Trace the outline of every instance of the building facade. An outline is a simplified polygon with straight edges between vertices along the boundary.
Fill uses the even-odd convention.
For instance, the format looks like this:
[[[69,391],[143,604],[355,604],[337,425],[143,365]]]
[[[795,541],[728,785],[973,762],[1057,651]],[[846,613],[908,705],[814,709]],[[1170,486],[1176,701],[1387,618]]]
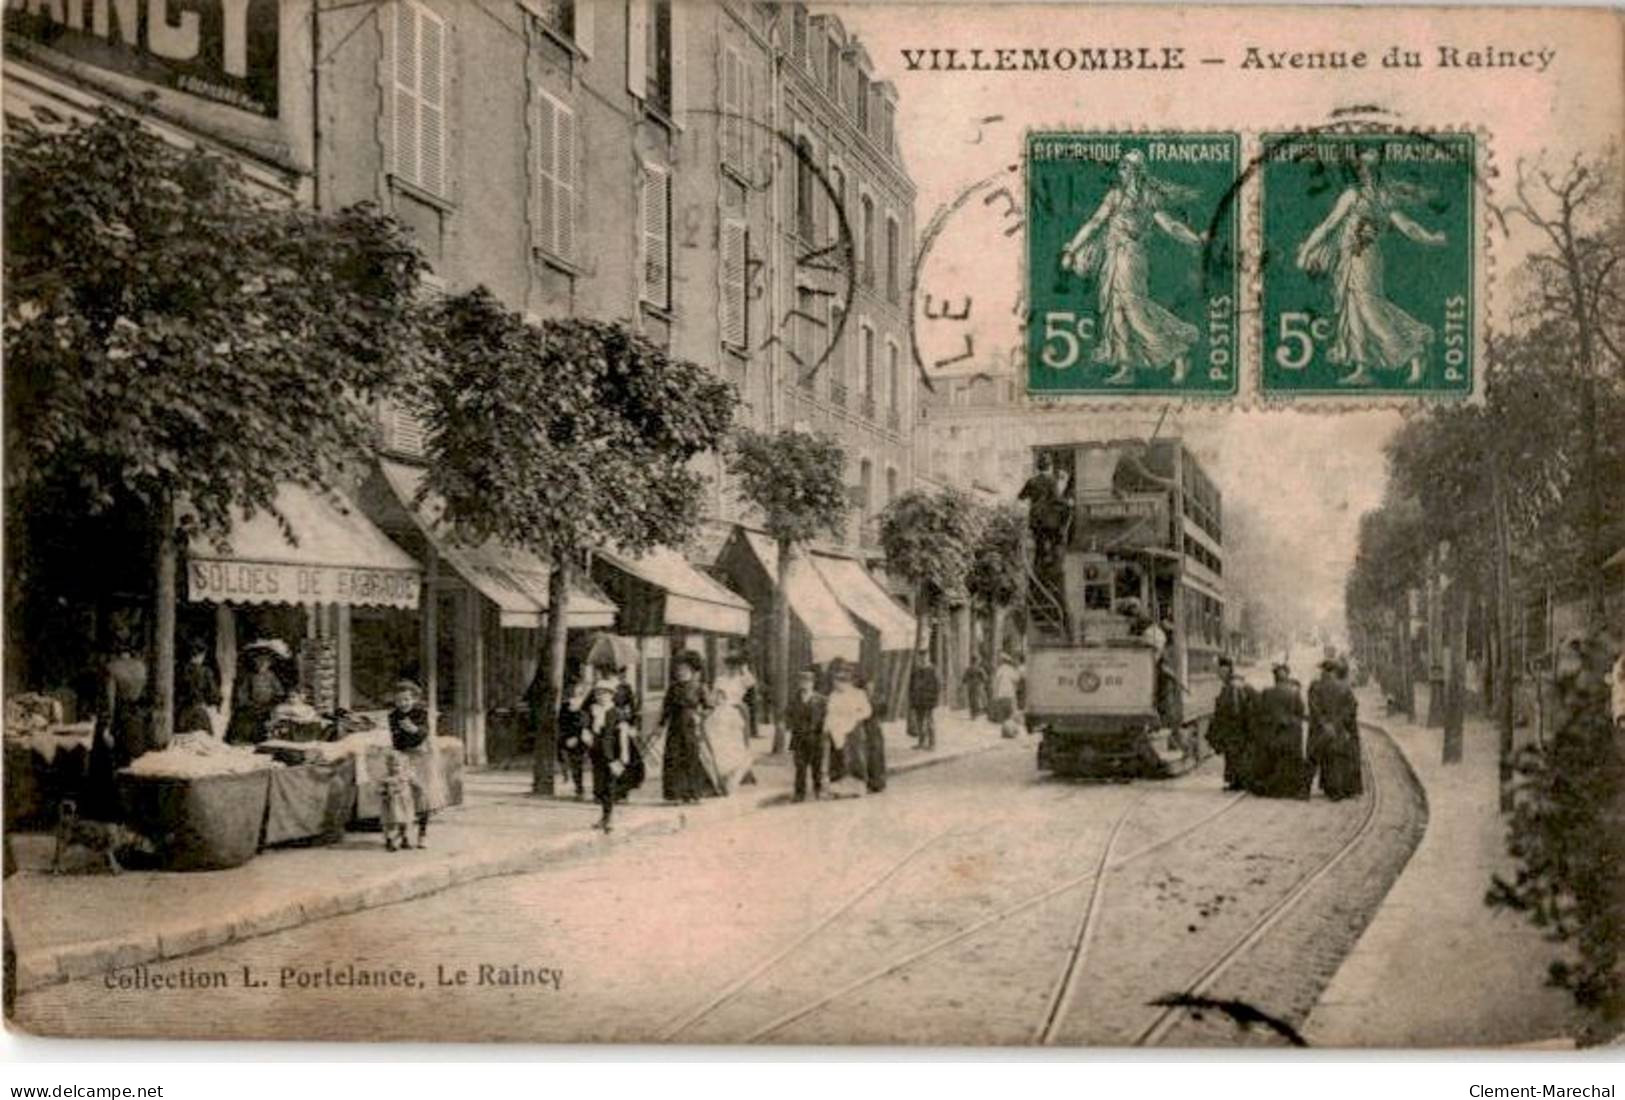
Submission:
[[[534,319],[578,315],[618,322],[735,382],[742,400],[738,421],[766,431],[799,426],[836,433],[851,454],[847,481],[866,519],[912,482],[914,406],[903,298],[913,225],[913,192],[894,141],[895,94],[839,23],[797,5],[734,0],[525,0],[475,4],[457,0],[221,0],[181,6],[93,0],[8,6],[4,110],[17,118],[39,107],[81,118],[103,103],[136,111],[167,136],[235,158],[252,184],[286,200],[330,211],[370,201],[408,225],[432,269],[432,287],[450,294],[485,285],[507,306]],[[425,680],[444,729],[463,738],[473,763],[487,759],[488,728],[521,723],[546,621],[545,563],[500,547],[471,551],[440,546],[429,515],[405,498],[421,474],[422,428],[405,409],[380,408],[380,462],[365,484],[343,487],[371,520],[417,560],[425,578],[415,607],[315,603],[237,616],[236,633],[300,635],[331,650],[337,706],[373,708],[399,674]],[[733,524],[751,521],[716,458],[703,459],[716,484],[704,540],[632,579],[681,586],[683,608],[705,602],[704,578],[681,570],[710,566]],[[670,653],[683,644],[718,649],[717,625],[740,617],[720,604],[686,624],[666,621],[663,634],[640,640],[645,698],[659,698]],[[616,606],[589,583],[573,600],[572,624],[586,630],[616,626]],[[852,524],[843,548],[857,554],[873,526]]]

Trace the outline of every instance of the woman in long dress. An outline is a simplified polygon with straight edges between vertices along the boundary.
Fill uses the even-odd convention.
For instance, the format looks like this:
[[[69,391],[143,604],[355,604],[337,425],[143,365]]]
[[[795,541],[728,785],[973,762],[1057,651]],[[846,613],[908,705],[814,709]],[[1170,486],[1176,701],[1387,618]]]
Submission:
[[[118,821],[122,815],[118,806],[116,772],[151,749],[151,707],[147,692],[149,677],[147,662],[138,652],[135,626],[120,620],[113,625],[114,647],[104,666],[89,759],[84,803],[80,808],[84,816],[97,820]]]
[[[831,662],[831,689],[826,706],[826,728],[830,741],[830,791],[834,796],[863,794],[867,787],[868,757],[867,724],[873,716],[873,707],[867,692],[857,681],[857,671],[853,666],[838,658]]]
[[[1329,214],[1300,245],[1296,257],[1297,266],[1315,277],[1330,272],[1337,318],[1335,337],[1327,357],[1331,363],[1355,367],[1340,383],[1357,386],[1374,381],[1369,371],[1409,367],[1408,381],[1413,385],[1422,379],[1425,355],[1435,336],[1431,327],[1411,316],[1386,296],[1381,236],[1390,227],[1417,243],[1436,248],[1446,243],[1446,234],[1426,229],[1404,213],[1399,205],[1423,198],[1421,190],[1406,184],[1381,184],[1372,165],[1375,154],[1367,153],[1355,162],[1356,182],[1341,193]]]
[[[1119,160],[1117,182],[1062,251],[1061,267],[1098,278],[1097,302],[1100,331],[1093,362],[1117,368],[1105,381],[1126,384],[1137,367],[1158,370],[1172,366],[1172,382],[1182,382],[1189,369],[1189,351],[1199,338],[1199,330],[1154,301],[1149,292],[1147,238],[1156,229],[1191,247],[1200,247],[1206,239],[1169,213],[1167,206],[1195,197],[1194,191],[1151,176],[1145,169],[1143,154],[1132,150]]]
[[[665,695],[661,720],[665,741],[662,777],[662,793],[667,802],[692,803],[721,791],[706,767],[705,758],[710,755],[704,725],[711,699],[701,678],[704,670],[704,659],[690,650],[678,655],[673,664],[673,681]]]

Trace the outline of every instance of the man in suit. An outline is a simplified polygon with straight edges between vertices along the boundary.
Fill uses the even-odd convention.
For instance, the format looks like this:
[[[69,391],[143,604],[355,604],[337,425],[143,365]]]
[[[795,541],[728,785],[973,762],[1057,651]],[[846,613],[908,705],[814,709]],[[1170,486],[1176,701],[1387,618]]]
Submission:
[[[1226,656],[1219,659],[1218,668],[1221,686],[1208,729],[1208,740],[1213,749],[1225,757],[1224,783],[1227,790],[1241,789],[1248,784],[1248,758],[1250,746],[1249,713],[1254,701],[1251,689],[1235,678],[1233,658]]]
[[[910,677],[908,727],[917,749],[930,750],[935,748],[934,712],[940,700],[941,685],[939,677],[926,652],[920,652],[916,658],[916,664]]]
[[[1260,793],[1273,797],[1308,798],[1309,788],[1302,741],[1306,710],[1303,697],[1287,665],[1281,662],[1273,667],[1274,683],[1259,696],[1257,709],[1256,742],[1261,758],[1258,762]]]
[[[810,665],[799,674],[795,692],[789,704],[787,715],[794,769],[794,801],[801,802],[806,799],[808,777],[810,772],[814,799],[822,798],[824,772],[823,761],[827,737],[826,729],[827,699],[816,690],[818,671],[816,666]]]

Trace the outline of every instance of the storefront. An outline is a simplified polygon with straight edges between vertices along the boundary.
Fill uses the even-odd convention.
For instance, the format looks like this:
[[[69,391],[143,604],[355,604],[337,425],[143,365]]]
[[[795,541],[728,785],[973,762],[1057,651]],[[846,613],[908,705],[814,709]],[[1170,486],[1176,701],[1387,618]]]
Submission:
[[[377,710],[387,706],[388,689],[357,673],[353,614],[410,622],[419,604],[422,574],[418,565],[344,497],[286,484],[279,492],[274,506],[286,528],[269,512],[238,516],[224,542],[194,537],[186,556],[183,586],[186,605],[178,616],[181,659],[196,644],[213,653],[225,702],[214,733],[223,734],[241,670],[240,651],[251,643],[279,643],[288,652],[284,674],[290,699],[296,695],[317,712]]]
[[[871,683],[871,699],[886,718],[902,717],[906,712],[905,693],[909,654],[915,642],[915,622],[910,612],[894,601],[857,559],[814,553],[810,559],[818,574],[860,630],[862,639],[860,662]]]
[[[499,763],[524,751],[529,692],[542,658],[549,604],[550,565],[530,551],[490,542],[474,547],[453,541],[439,519],[444,506],[432,496],[417,500],[425,472],[421,468],[385,460],[362,489],[359,498],[368,515],[422,565],[428,597],[408,632],[386,622],[359,625],[357,634],[376,642],[375,675],[388,680],[390,663],[418,669],[441,733],[462,739],[469,764]],[[566,616],[569,631],[593,631],[613,626],[617,608],[585,577],[573,584]]]
[[[750,636],[752,606],[744,599],[703,574],[675,551],[661,546],[639,556],[602,551],[594,555],[592,577],[617,606],[616,633],[632,641],[638,657],[634,687],[642,704],[645,728],[656,722],[668,680],[671,656],[687,648],[704,654],[709,674],[714,677],[725,654],[733,644]]]
[[[789,665],[794,670],[812,663],[823,665],[836,657],[856,663],[862,657],[862,638],[860,631],[807,555],[797,552],[790,561],[786,594],[790,615]],[[725,543],[716,567],[734,589],[743,594],[752,607],[750,649],[756,668],[761,670],[765,698],[772,698],[770,683],[773,630],[772,614],[773,596],[778,584],[778,553],[775,541],[765,535],[739,526]]]

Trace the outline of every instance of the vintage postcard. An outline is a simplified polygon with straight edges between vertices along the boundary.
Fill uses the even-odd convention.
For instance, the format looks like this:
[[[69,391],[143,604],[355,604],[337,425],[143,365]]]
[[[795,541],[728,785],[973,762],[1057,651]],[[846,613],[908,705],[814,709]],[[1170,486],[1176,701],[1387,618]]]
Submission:
[[[8,1027],[47,1037],[922,1046],[1572,1048],[1625,1034],[1625,83],[1625,28],[1613,10],[650,0],[13,0],[4,6],[4,992]]]

